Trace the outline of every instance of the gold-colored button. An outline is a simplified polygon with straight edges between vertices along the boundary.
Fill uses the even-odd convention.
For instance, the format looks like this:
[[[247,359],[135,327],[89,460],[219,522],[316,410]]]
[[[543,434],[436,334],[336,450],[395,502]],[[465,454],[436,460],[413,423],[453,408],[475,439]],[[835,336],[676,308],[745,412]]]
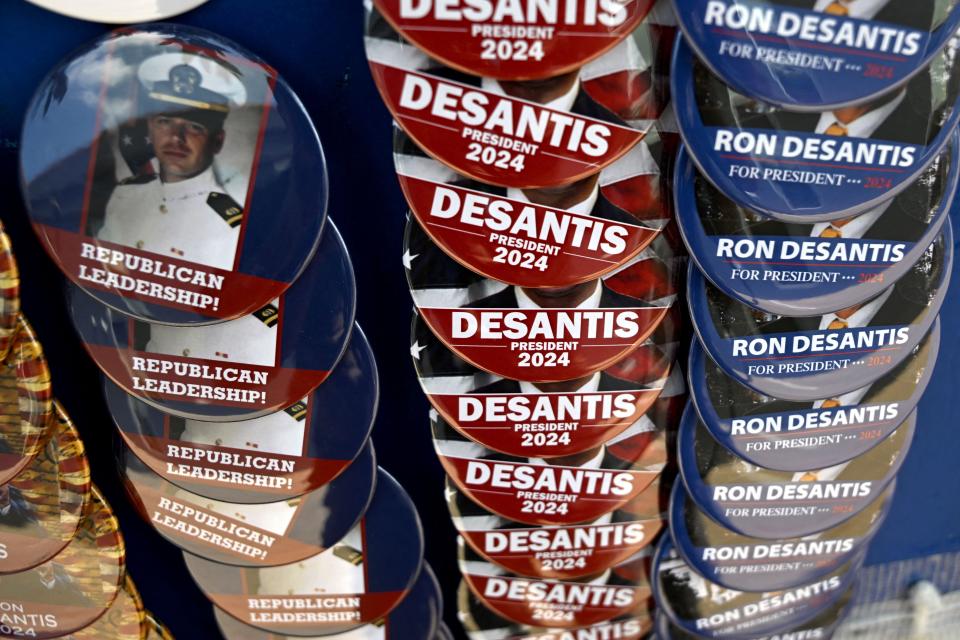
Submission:
[[[145,242],[142,240],[138,240],[136,243],[136,248],[141,249],[143,249]]]
[[[160,212],[165,214],[166,213],[168,212],[168,209],[166,205],[165,204],[161,204],[159,207]]]
[[[190,354],[190,349],[188,348],[186,349],[184,349],[182,353],[184,357],[188,357]]]

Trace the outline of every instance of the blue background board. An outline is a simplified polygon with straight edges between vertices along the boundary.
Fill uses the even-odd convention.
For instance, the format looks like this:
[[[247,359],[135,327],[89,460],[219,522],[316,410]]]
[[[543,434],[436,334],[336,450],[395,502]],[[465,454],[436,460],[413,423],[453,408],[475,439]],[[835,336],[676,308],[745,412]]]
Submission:
[[[431,444],[426,401],[417,382],[409,354],[410,299],[401,260],[405,205],[393,172],[390,119],[369,76],[363,52],[361,0],[214,0],[174,20],[214,31],[241,44],[273,65],[297,92],[313,118],[327,153],[331,190],[331,213],[350,248],[357,275],[360,321],[376,354],[383,384],[379,418],[374,434],[380,463],[403,484],[419,508],[426,532],[427,558],[437,570],[446,600],[446,621],[460,633],[454,612],[457,582],[455,537],[443,498],[443,474]],[[50,68],[77,46],[102,34],[108,27],[64,18],[18,0],[0,0],[0,216],[12,237],[22,273],[23,306],[47,351],[56,393],[77,424],[90,453],[94,477],[118,513],[128,545],[128,565],[148,605],[178,638],[205,640],[218,637],[210,607],[189,578],[178,550],[155,534],[134,512],[123,492],[112,460],[113,428],[101,395],[99,374],[72,331],[65,306],[63,279],[31,231],[18,190],[17,151],[20,124],[30,95]],[[923,402],[914,446],[903,468],[892,513],[872,545],[868,565],[960,550],[960,474],[956,473],[960,439],[955,410],[960,344],[954,322],[960,321],[960,279],[943,308],[944,339],[937,370]],[[942,572],[941,588],[960,587],[956,572]],[[921,575],[926,564],[912,564]]]

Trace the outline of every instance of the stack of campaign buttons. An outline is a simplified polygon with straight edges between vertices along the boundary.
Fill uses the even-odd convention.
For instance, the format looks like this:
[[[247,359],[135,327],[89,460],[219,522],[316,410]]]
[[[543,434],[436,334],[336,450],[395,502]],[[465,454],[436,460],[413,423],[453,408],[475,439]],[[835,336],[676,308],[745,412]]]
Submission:
[[[403,245],[403,262],[415,307],[409,351],[429,404],[434,448],[447,474],[446,497],[458,533],[463,584],[458,604],[462,622],[473,639],[614,633],[623,638],[640,638],[652,629],[650,566],[652,544],[664,528],[672,473],[673,441],[685,401],[685,385],[679,361],[686,341],[682,303],[685,260],[673,216],[671,180],[677,139],[669,98],[669,58],[677,32],[671,6],[663,1],[469,4],[367,0],[364,42],[373,78],[394,120],[394,166],[409,208]]]
[[[940,345],[939,310],[949,286],[954,246],[950,216],[959,179],[957,122],[960,117],[960,70],[956,63],[960,9],[890,0],[868,3],[845,0],[774,0],[745,4],[730,0],[674,0],[681,31],[673,56],[672,81],[678,128],[684,143],[675,165],[674,188],[678,225],[691,257],[686,294],[696,335],[688,362],[691,402],[684,411],[677,443],[680,475],[670,497],[669,532],[655,554],[652,585],[658,605],[657,634],[663,638],[748,638],[781,633],[830,635],[853,595],[857,569],[890,507],[897,476],[922,415],[915,409],[932,376]]]
[[[103,376],[104,395],[117,428],[117,456],[131,501],[162,537],[183,550],[187,568],[213,605],[225,638],[366,634],[385,627],[388,637],[430,640],[439,632],[440,590],[423,560],[423,537],[417,511],[401,487],[377,465],[370,436],[377,411],[379,385],[374,354],[355,320],[355,279],[347,248],[327,212],[328,189],[323,149],[305,109],[279,74],[248,51],[212,33],[163,24],[119,30],[93,42],[54,69],[36,93],[24,127],[21,161],[25,199],[38,237],[68,279],[68,306],[75,329]],[[155,636],[170,635],[143,615],[141,624]]]

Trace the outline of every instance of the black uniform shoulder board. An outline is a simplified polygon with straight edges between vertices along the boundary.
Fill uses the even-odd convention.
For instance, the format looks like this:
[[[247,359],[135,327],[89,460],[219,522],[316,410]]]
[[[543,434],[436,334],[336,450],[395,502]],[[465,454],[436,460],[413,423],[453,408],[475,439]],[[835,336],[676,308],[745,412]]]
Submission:
[[[305,420],[307,413],[307,405],[302,401],[294,404],[283,410],[299,422]]]
[[[334,555],[341,559],[346,561],[355,566],[360,566],[363,562],[363,553],[360,551],[348,545],[338,545],[334,547]]]
[[[147,184],[157,179],[157,174],[143,174],[141,175],[135,175],[127,178],[121,181],[119,185],[134,185]]]
[[[241,222],[243,218],[243,210],[241,206],[227,194],[215,192],[211,192],[207,199],[207,204],[223,218],[231,228],[237,227]]]
[[[254,312],[254,315],[266,325],[272,328],[279,322],[279,308],[272,304],[269,304]]]

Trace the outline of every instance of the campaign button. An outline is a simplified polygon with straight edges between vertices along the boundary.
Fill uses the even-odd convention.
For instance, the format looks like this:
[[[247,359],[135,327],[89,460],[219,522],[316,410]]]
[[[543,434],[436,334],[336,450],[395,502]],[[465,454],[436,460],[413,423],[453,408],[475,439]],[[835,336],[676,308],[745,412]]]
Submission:
[[[546,458],[577,454],[607,444],[616,449],[627,448],[636,437],[661,425],[675,424],[683,408],[685,386],[679,368],[673,368],[676,355],[672,344],[662,349],[652,344],[637,350],[615,365],[590,376],[568,382],[536,383],[494,377],[475,368],[451,351],[416,317],[413,326],[414,337],[411,352],[420,383],[430,402],[447,423],[464,436],[492,450],[518,457],[533,455]],[[620,452],[621,457],[630,457],[628,452]]]
[[[34,4],[48,10],[78,19],[104,23],[125,24],[161,20],[187,12],[203,4],[209,0],[165,0],[161,3],[153,2],[130,2],[126,0],[95,0],[79,3],[68,0],[27,0]]]
[[[440,627],[441,605],[441,594],[439,584],[430,566],[424,563],[420,576],[411,591],[403,600],[387,617],[368,625],[340,634],[320,636],[310,636],[315,640],[321,638],[329,640],[435,640]],[[226,640],[292,640],[304,636],[280,636],[266,632],[241,622],[215,606],[214,612],[218,627]]]
[[[237,504],[210,499],[180,488],[157,475],[124,446],[119,460],[129,496],[140,513],[160,535],[176,546],[219,563],[241,567],[269,567],[297,562],[316,555],[332,547],[355,526],[368,506],[374,492],[376,464],[372,445],[368,445],[358,458],[333,482],[296,498],[265,504]]]
[[[780,400],[757,394],[729,377],[705,353],[698,340],[692,342],[689,361],[691,399],[703,423],[717,441],[747,462],[762,467],[785,471],[799,471],[836,465],[861,455],[887,438],[916,407],[932,377],[940,347],[940,323],[939,318],[924,339],[900,365],[875,382],[836,397],[804,402]]]
[[[930,4],[919,6],[907,0],[895,0],[865,5],[828,0],[767,0],[746,4],[731,0],[678,0],[676,4],[679,21],[688,43],[711,70],[736,91],[762,101],[798,110],[819,112],[874,98],[905,84],[945,47],[960,24],[960,12]]]
[[[59,638],[73,633],[91,625],[111,607],[123,582],[125,558],[125,548],[117,519],[97,488],[92,485],[91,495],[76,535],[66,547],[51,559],[29,570],[3,575],[0,581],[0,598],[11,613],[4,613],[19,630],[20,635],[38,638]]]
[[[310,119],[296,95],[270,65],[217,34],[175,24],[126,28],[108,34],[61,62],[38,88],[28,109],[20,147],[22,188],[32,224],[43,246],[68,278],[103,303],[142,321],[182,325],[210,324],[250,315],[282,294],[303,273],[319,243],[326,216],[327,184],[324,153]]]
[[[857,458],[830,467],[792,472],[777,471],[755,466],[743,460],[714,440],[690,404],[684,414],[677,440],[677,452],[682,479],[691,498],[708,515],[726,528],[745,536],[769,539],[789,538],[812,535],[846,522],[864,510],[880,496],[895,476],[907,454],[914,435],[917,418],[916,410],[885,440]]]
[[[672,86],[680,132],[691,157],[707,179],[736,204],[787,222],[812,223],[847,218],[874,208],[914,183],[948,143],[960,113],[956,39],[905,85],[859,104],[805,114],[775,107],[734,92],[703,64],[681,37],[675,49]]]
[[[603,572],[625,561],[649,546],[664,527],[667,515],[664,506],[655,503],[645,514],[643,507],[615,511],[592,522],[576,525],[541,527],[532,527],[502,518],[485,509],[467,497],[448,478],[445,495],[453,524],[463,540],[479,556],[513,574],[555,580],[575,580]]]
[[[368,342],[359,327],[355,327],[347,351],[327,380],[308,396],[273,414],[240,422],[207,422],[171,416],[129,395],[105,377],[104,386],[108,407],[124,441],[151,470],[179,487],[208,498],[237,503],[277,502],[307,493],[337,478],[360,453],[369,438],[376,412],[379,387],[375,360]]]
[[[785,400],[803,401],[827,398],[834,404],[841,402],[840,396],[873,383],[894,371],[910,356],[934,323],[947,291],[953,259],[953,235],[948,220],[941,234],[902,278],[871,300],[828,313],[802,317],[765,314],[730,298],[706,281],[698,269],[691,265],[688,281],[688,299],[695,330],[704,349],[723,371],[737,381],[761,394]]]
[[[146,635],[148,629],[147,616],[142,599],[131,577],[126,573],[122,586],[109,609],[94,623],[70,635],[71,639],[82,640],[100,640],[107,638],[114,640],[142,640]]]
[[[637,503],[648,509],[651,500],[659,502],[660,485],[655,484],[667,462],[667,441],[665,429],[644,432],[635,438],[629,459],[620,458],[617,450],[604,445],[580,454],[559,458],[513,457],[496,453],[460,435],[431,410],[431,423],[435,450],[448,476],[464,494],[485,509],[508,520],[534,525],[565,525],[591,522],[619,509],[630,510]]]
[[[331,221],[311,265],[290,290],[244,317],[211,326],[194,327],[172,326],[142,322],[103,305],[76,287],[69,287],[68,299],[72,321],[92,359],[115,384],[153,407],[180,418],[224,422],[253,419],[281,411],[308,396],[329,377],[346,350],[352,330],[356,304],[355,282],[350,260],[341,238]]]
[[[188,553],[183,553],[190,574],[213,604],[240,622],[273,634],[296,636],[329,636],[347,632],[382,619],[396,609],[412,589],[421,570],[424,550],[422,528],[413,503],[397,482],[382,470],[378,470],[375,494],[368,510],[359,523],[328,549],[295,563],[261,568],[228,566]]]
[[[0,486],[0,574],[24,571],[47,561],[64,549],[76,535],[88,502],[91,483],[89,465],[80,436],[72,422],[59,403],[54,402],[55,422],[49,439],[40,452],[20,473],[7,483]]]
[[[146,640],[174,640],[173,636],[165,626],[154,617],[152,613],[147,612],[147,633],[145,637]]]
[[[399,126],[427,153],[464,176],[495,185],[522,189],[564,185],[594,174],[624,156],[652,130],[667,101],[665,67],[656,63],[673,44],[674,33],[646,22],[601,57],[551,77],[532,80],[507,80],[473,75],[439,64],[403,40],[375,7],[367,11],[365,48],[372,75],[385,103]]]
[[[608,638],[620,640],[639,640],[646,637],[653,625],[651,612],[642,610],[632,615],[577,628],[549,628],[540,623],[534,626],[526,625],[506,618],[478,598],[464,580],[460,584],[457,595],[458,603],[458,617],[469,640],[529,640],[535,638],[539,640],[569,640],[573,638]]]
[[[774,592],[742,592],[725,588],[702,577],[683,561],[676,551],[670,538],[665,536],[658,545],[654,560],[652,584],[659,611],[666,614],[670,622],[697,638],[757,638],[779,634],[792,629],[802,628],[809,622],[831,608],[847,594],[863,561],[863,554],[815,582],[790,589]]]
[[[13,253],[11,240],[3,229],[2,223],[0,223],[0,359],[6,358],[17,331],[20,308],[20,283],[18,266]]]
[[[0,483],[7,483],[25,469],[40,452],[55,429],[50,374],[42,348],[27,320],[20,314],[17,321],[17,329],[10,348],[0,367]]]
[[[770,219],[735,204],[711,185],[695,167],[686,151],[681,152],[674,184],[679,226],[694,261],[708,280],[727,295],[767,313],[790,315],[814,315],[865,302],[893,285],[911,269],[942,228],[954,199],[960,174],[956,155],[958,136],[952,136],[951,143],[905,191],[860,215],[816,224],[791,223]]]
[[[672,308],[678,295],[677,277],[680,266],[672,254],[665,256],[651,247],[614,274],[568,287],[550,288],[518,287],[480,277],[443,255],[429,261],[411,257],[407,271],[413,297],[421,319],[451,351],[474,366],[504,378],[534,382],[561,382],[587,377],[621,362],[633,352],[663,351],[660,346],[675,343],[683,321]]]
[[[527,80],[559,75],[578,69],[616,46],[645,19],[656,0],[619,0],[615,2],[598,2],[594,0],[568,4],[529,2],[522,3],[497,1],[485,3],[393,0],[374,0],[375,11],[405,40],[447,66],[475,75],[512,80]],[[377,22],[370,20],[367,36],[376,36]]]
[[[682,483],[677,483],[672,493],[670,511],[670,529],[675,548],[686,563],[706,579],[727,588],[743,591],[777,591],[811,583],[830,573],[866,547],[885,519],[891,507],[895,482],[891,484],[865,509],[844,523],[813,535],[772,540],[740,535],[716,523],[690,500]]]
[[[640,554],[624,563],[623,575],[615,567],[581,579],[564,581],[521,577],[511,574],[479,557],[460,538],[458,542],[459,564],[464,582],[476,598],[486,607],[503,618],[525,625],[567,629],[589,626],[624,616],[645,614],[649,609],[652,590],[650,583],[650,554]]]

